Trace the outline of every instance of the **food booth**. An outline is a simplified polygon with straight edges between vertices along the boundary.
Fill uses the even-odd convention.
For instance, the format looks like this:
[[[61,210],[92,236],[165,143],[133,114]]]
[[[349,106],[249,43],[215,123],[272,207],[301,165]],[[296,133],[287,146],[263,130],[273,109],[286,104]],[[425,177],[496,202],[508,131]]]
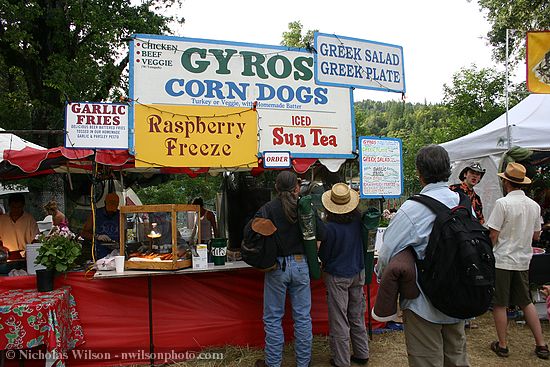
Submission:
[[[107,164],[114,170],[155,173],[185,173],[192,176],[203,173],[250,171],[254,174],[269,168],[264,159],[271,151],[284,157],[274,161],[286,163],[276,169],[294,169],[302,174],[317,162],[335,173],[346,160],[355,158],[355,136],[352,88],[316,84],[312,72],[313,55],[305,50],[274,46],[147,35],[135,35],[130,42],[130,85],[126,150],[115,145],[121,138],[115,124],[79,126],[78,121],[94,121],[94,109],[77,108],[73,110],[76,122],[67,121],[67,134],[74,134],[70,146],[35,152],[39,158],[27,163],[32,167],[21,172],[14,162],[29,160],[28,154],[13,155],[1,178],[18,178],[37,173],[49,163],[48,172],[94,172],[97,163]],[[140,266],[126,266],[125,273],[105,272],[73,272],[56,278],[57,287],[69,286],[83,331],[85,341],[68,353],[67,359],[70,365],[118,365],[149,361],[153,364],[163,359],[182,360],[183,353],[226,344],[262,346],[264,338],[262,319],[263,274],[239,261],[199,270],[180,265],[174,256],[168,268]],[[328,317],[324,286],[321,280],[312,280],[312,318],[314,334],[328,334]],[[17,289],[35,289],[34,276],[0,277],[0,292]],[[287,340],[292,339],[292,323],[288,311],[283,324]],[[112,137],[114,142],[94,150],[94,134],[108,140]],[[172,216],[172,256],[178,252],[175,220]],[[125,230],[119,246],[126,251],[131,238]],[[154,48],[160,51],[153,57],[141,51]],[[370,293],[375,297],[377,285],[373,282]],[[231,216],[226,199],[224,212]],[[150,212],[142,208],[135,212]]]

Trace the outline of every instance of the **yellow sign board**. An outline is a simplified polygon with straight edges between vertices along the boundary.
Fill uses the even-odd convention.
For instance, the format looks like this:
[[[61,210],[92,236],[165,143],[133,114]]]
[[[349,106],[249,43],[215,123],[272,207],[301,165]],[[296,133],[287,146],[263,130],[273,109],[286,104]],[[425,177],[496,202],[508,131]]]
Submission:
[[[258,144],[257,139],[257,112],[252,109],[200,106],[148,105],[136,104],[134,120],[135,138],[135,167],[257,167]]]
[[[539,32],[527,32],[527,84],[528,90],[534,93],[542,93],[546,94],[550,93],[550,31],[543,31]]]

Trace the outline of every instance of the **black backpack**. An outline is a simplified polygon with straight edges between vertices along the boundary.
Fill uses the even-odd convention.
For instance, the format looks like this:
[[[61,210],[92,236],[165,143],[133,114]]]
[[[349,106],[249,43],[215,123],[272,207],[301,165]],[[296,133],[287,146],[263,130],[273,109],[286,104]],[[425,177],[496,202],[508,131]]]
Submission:
[[[241,245],[241,255],[244,262],[253,267],[259,270],[267,272],[276,269],[277,265],[277,252],[279,245],[279,234],[274,224],[270,221],[266,206],[265,204],[259,211],[259,216],[257,215],[246,224],[243,231],[243,239]],[[267,232],[264,230],[257,231],[258,227],[264,228],[272,226]]]
[[[429,299],[435,308],[449,316],[461,319],[465,319],[481,315],[488,310],[494,293],[495,271],[495,260],[488,230],[482,226],[472,213],[470,200],[465,194],[460,193],[460,204],[451,209],[437,200],[425,195],[415,195],[410,198],[425,205],[435,213],[436,217],[423,260],[417,259],[418,281],[424,293]]]

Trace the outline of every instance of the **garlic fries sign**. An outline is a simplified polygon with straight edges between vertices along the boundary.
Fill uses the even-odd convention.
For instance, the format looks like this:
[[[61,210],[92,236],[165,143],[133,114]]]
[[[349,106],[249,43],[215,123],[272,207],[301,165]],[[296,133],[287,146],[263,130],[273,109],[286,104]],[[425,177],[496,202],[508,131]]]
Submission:
[[[361,198],[396,198],[401,196],[403,192],[402,144],[401,139],[391,138],[359,137],[360,161],[360,192]]]
[[[320,85],[347,86],[391,92],[406,93],[403,57],[403,47],[385,43],[328,34],[315,33],[315,82]]]
[[[255,153],[267,151],[289,151],[292,157],[339,158],[353,158],[355,140],[353,122],[353,101],[351,89],[315,85],[313,77],[313,55],[305,50],[291,49],[286,47],[149,35],[135,35],[130,43],[130,97],[133,102],[130,118],[136,129],[135,141],[130,136],[130,148],[135,150],[136,161],[144,160],[144,152],[149,150],[148,157],[150,164],[166,162],[170,136],[162,137],[164,130],[151,132],[158,140],[149,140],[148,135],[143,134],[143,128],[151,129],[148,115],[177,107],[177,116],[173,117],[168,113],[164,113],[162,124],[166,121],[194,121],[197,116],[225,115],[251,109],[256,104],[256,111],[225,118],[217,121],[233,123],[231,132],[227,131],[229,124],[221,128],[220,137],[235,139],[232,144],[238,143],[238,149],[248,149],[252,141],[246,138],[248,131],[252,136],[252,120],[240,120],[256,114],[258,146]],[[182,155],[188,155],[185,146],[201,144],[208,134],[180,134],[176,135],[178,148],[172,150],[173,155],[183,146]],[[230,167],[235,163],[224,156],[186,163],[203,168],[206,163],[219,167]],[[235,137],[240,126],[244,126],[243,137]],[[238,151],[233,146],[231,156]],[[141,107],[150,109],[148,114]],[[156,159],[150,155],[156,151]]]
[[[148,106],[136,105],[135,110],[135,135],[136,141],[143,142],[135,161],[136,167],[155,167],[159,166],[176,167],[236,167],[240,166],[257,167],[257,117],[255,111],[232,107],[223,108],[217,107],[155,105],[154,109]]]
[[[527,85],[529,92],[550,94],[550,31],[543,31],[539,32],[527,32]]]
[[[65,148],[72,148],[113,149],[128,149],[128,106],[124,104],[102,103],[74,102],[66,104],[65,113]]]

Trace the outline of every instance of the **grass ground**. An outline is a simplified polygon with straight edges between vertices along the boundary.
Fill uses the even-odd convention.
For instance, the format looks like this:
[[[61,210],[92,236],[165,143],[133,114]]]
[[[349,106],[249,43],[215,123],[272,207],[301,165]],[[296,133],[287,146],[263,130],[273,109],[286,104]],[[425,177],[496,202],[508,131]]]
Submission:
[[[476,319],[479,329],[467,329],[467,344],[471,367],[508,367],[527,366],[531,367],[544,366],[550,366],[550,361],[545,361],[536,357],[534,353],[534,340],[528,326],[510,319],[508,328],[510,356],[506,358],[501,358],[497,356],[490,350],[489,345],[496,337],[494,326],[491,313],[488,313]],[[382,334],[375,334],[370,342],[370,355],[369,367],[396,367],[407,366],[407,359],[403,332],[395,331]],[[168,366],[177,367],[219,367],[223,366],[252,367],[256,359],[264,357],[262,349],[227,346],[223,348],[210,349],[203,351],[213,353],[223,353],[223,360],[196,360],[172,364]],[[327,337],[321,336],[314,337],[312,367],[329,367],[330,354]],[[295,367],[292,345],[286,345],[283,367]],[[550,326],[547,321],[542,323],[546,340],[550,342]]]

